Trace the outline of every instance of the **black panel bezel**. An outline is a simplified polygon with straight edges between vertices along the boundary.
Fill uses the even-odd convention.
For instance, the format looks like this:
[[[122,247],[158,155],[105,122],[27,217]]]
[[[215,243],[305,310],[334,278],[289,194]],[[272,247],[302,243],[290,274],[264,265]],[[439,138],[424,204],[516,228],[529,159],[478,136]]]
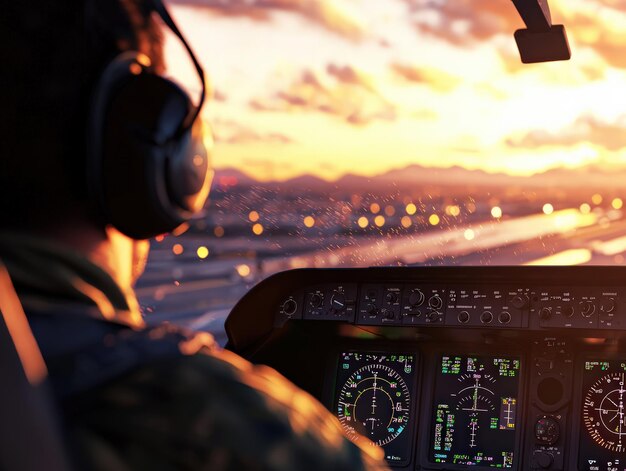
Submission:
[[[569,459],[570,468],[580,471],[585,471],[579,461],[580,444],[581,436],[585,431],[582,410],[585,391],[583,391],[584,365],[585,361],[622,361],[626,362],[626,352],[621,353],[617,352],[607,353],[606,350],[596,352],[586,351],[577,356],[574,369],[573,394],[573,403],[572,416],[574,419],[575,426],[572,431],[571,437]],[[626,454],[623,465],[626,469]]]
[[[525,418],[527,405],[524,400],[527,396],[527,354],[519,349],[512,349],[504,351],[501,347],[489,348],[483,346],[479,348],[469,348],[465,346],[459,346],[445,350],[441,348],[433,349],[424,354],[424,364],[427,365],[422,372],[422,377],[425,378],[423,393],[424,398],[422,416],[429,420],[421,420],[418,436],[419,437],[420,463],[423,469],[454,471],[459,470],[492,471],[499,468],[480,466],[457,465],[450,463],[434,463],[430,461],[431,426],[435,411],[434,402],[436,379],[442,355],[449,355],[502,356],[520,358],[520,367],[518,391],[518,404],[515,422],[519,425],[516,431],[513,468],[507,468],[511,471],[521,470],[521,466],[525,461],[522,455],[523,449],[522,445],[525,432]]]
[[[330,351],[326,362],[328,366],[323,388],[323,403],[335,417],[337,382],[337,375],[340,361],[339,360],[340,354],[346,352],[391,354],[389,353],[403,353],[415,355],[415,371],[413,383],[407,386],[414,391],[411,398],[411,411],[409,421],[413,426],[406,429],[409,434],[410,451],[408,460],[401,462],[392,462],[387,465],[396,469],[412,469],[416,460],[416,434],[419,422],[419,415],[417,410],[421,402],[423,370],[422,353],[415,342],[394,342],[374,340],[352,340],[342,341]]]

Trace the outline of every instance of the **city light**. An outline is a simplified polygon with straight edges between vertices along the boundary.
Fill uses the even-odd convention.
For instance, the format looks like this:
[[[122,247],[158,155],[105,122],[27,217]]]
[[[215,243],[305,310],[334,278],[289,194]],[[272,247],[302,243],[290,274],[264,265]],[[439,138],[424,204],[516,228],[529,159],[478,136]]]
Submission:
[[[435,226],[439,224],[440,220],[439,216],[436,214],[431,214],[428,220],[429,220],[429,223],[433,226]]]
[[[602,203],[603,199],[603,197],[599,194],[595,193],[591,198],[593,204],[598,205]]]
[[[251,222],[256,222],[259,220],[260,216],[258,212],[254,210],[249,213],[248,217]]]
[[[255,235],[257,235],[257,236],[262,234],[264,230],[263,226],[259,223],[257,223],[252,226],[252,230]]]
[[[177,243],[178,244],[174,244],[172,248],[172,253],[173,251],[174,255],[181,255],[184,251],[184,249],[182,245]]]
[[[411,226],[412,224],[411,218],[408,216],[403,216],[401,219],[401,225],[405,228],[407,228]]]
[[[473,230],[471,229],[466,229],[464,232],[464,238],[469,241],[474,239],[475,238],[475,234]]]
[[[410,204],[407,204],[405,210],[408,215],[413,215],[416,213],[417,209],[416,205],[412,203],[408,203]]]
[[[312,228],[315,224],[315,219],[311,216],[307,216],[303,218],[304,225],[308,228]]]
[[[590,213],[591,209],[590,205],[586,203],[584,203],[580,205],[579,209],[581,213],[586,214]]]
[[[552,205],[553,204],[547,203],[545,205],[544,203],[542,210],[544,214],[549,215],[553,213],[554,209]]]
[[[363,216],[362,216],[358,219],[357,224],[358,224],[360,228],[365,228],[368,226],[369,222],[367,218]]]
[[[387,205],[384,211],[387,216],[393,216],[395,213],[395,209],[393,206],[389,205]]]
[[[622,208],[623,206],[623,202],[621,198],[614,198],[612,201],[611,206],[615,209],[617,210]]]
[[[205,246],[199,246],[197,250],[197,256],[201,259],[205,259],[208,257],[209,253],[209,251],[207,247]]]
[[[236,265],[236,270],[239,275],[240,276],[244,278],[250,275],[251,271],[250,267],[246,264]]]
[[[502,209],[498,206],[494,206],[493,208],[492,206],[491,213],[492,217],[498,219],[502,217]]]
[[[374,222],[376,226],[381,227],[385,225],[385,218],[381,215],[379,215],[375,217]]]
[[[376,214],[380,212],[380,205],[376,203],[372,203],[370,206],[370,211],[372,214]]]
[[[213,231],[215,236],[219,238],[223,237],[225,233],[225,231],[223,227],[221,226],[216,226]]]

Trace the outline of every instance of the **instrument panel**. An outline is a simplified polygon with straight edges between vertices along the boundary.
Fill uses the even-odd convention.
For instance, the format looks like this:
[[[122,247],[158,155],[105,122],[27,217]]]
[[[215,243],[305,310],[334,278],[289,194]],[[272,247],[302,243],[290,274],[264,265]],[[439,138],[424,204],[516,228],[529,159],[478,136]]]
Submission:
[[[509,470],[626,471],[626,270],[613,267],[488,267],[430,268],[420,267],[340,270],[296,270],[279,274],[256,287],[236,306],[226,324],[230,348],[255,362],[268,364],[319,399],[334,414],[350,440],[367,442],[380,446],[390,467],[399,469],[464,470]]]

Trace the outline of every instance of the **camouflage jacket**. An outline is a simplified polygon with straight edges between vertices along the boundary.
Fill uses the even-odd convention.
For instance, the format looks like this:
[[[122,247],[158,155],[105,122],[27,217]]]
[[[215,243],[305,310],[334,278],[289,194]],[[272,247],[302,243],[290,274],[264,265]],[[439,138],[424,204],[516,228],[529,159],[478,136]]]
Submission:
[[[191,334],[170,326],[149,329],[145,328],[132,293],[123,293],[103,270],[69,250],[32,238],[0,236],[0,257],[8,268],[46,360],[71,449],[80,469],[125,471],[130,470],[363,470],[386,469],[380,449],[359,447],[346,439],[337,420],[317,401],[270,368],[251,364],[231,352],[220,349],[209,336]],[[109,312],[102,313],[102,294]]]

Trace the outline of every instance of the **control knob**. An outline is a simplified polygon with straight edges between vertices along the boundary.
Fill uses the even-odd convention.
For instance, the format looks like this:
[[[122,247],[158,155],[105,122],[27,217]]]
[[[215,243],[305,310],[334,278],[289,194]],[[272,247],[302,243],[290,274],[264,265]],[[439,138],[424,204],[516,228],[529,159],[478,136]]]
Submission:
[[[288,299],[283,303],[282,308],[283,313],[288,316],[292,316],[296,311],[297,309],[297,305],[296,301],[292,299]]]
[[[439,295],[433,295],[429,300],[429,306],[435,310],[440,310],[443,305],[443,301]]]
[[[511,300],[511,306],[517,309],[523,309],[527,307],[529,303],[529,299],[527,295],[523,294],[516,294]]]
[[[310,299],[310,303],[313,308],[317,308],[321,306],[323,302],[323,296],[318,293],[313,293]]]
[[[549,307],[545,307],[540,310],[539,315],[540,319],[544,321],[547,321],[551,319],[552,315],[552,309]]]
[[[409,304],[412,306],[417,306],[422,305],[425,299],[425,296],[422,291],[418,289],[415,289],[410,293],[409,298]]]
[[[602,302],[601,307],[600,306],[601,311],[608,314],[614,312],[616,307],[616,303],[614,298],[608,298]]]
[[[339,292],[335,292],[332,296],[331,299],[330,304],[331,302],[331,308],[336,312],[340,312],[344,310],[346,306],[346,299],[344,294]]]
[[[592,316],[595,312],[596,307],[594,303],[590,301],[581,301],[580,306],[581,304],[581,312],[582,316],[587,318]]]
[[[366,310],[368,315],[372,316],[376,316],[378,313],[377,307],[373,304],[368,304]]]
[[[538,419],[535,425],[535,437],[538,442],[544,445],[554,445],[558,440],[560,436],[560,426],[558,421],[553,416],[545,416]]]
[[[385,299],[388,304],[393,304],[397,302],[398,301],[398,297],[397,293],[392,291],[388,291],[385,296]]]
[[[547,469],[551,467],[554,461],[554,458],[552,454],[547,452],[541,451],[534,454],[534,460],[537,466],[542,469]]]

